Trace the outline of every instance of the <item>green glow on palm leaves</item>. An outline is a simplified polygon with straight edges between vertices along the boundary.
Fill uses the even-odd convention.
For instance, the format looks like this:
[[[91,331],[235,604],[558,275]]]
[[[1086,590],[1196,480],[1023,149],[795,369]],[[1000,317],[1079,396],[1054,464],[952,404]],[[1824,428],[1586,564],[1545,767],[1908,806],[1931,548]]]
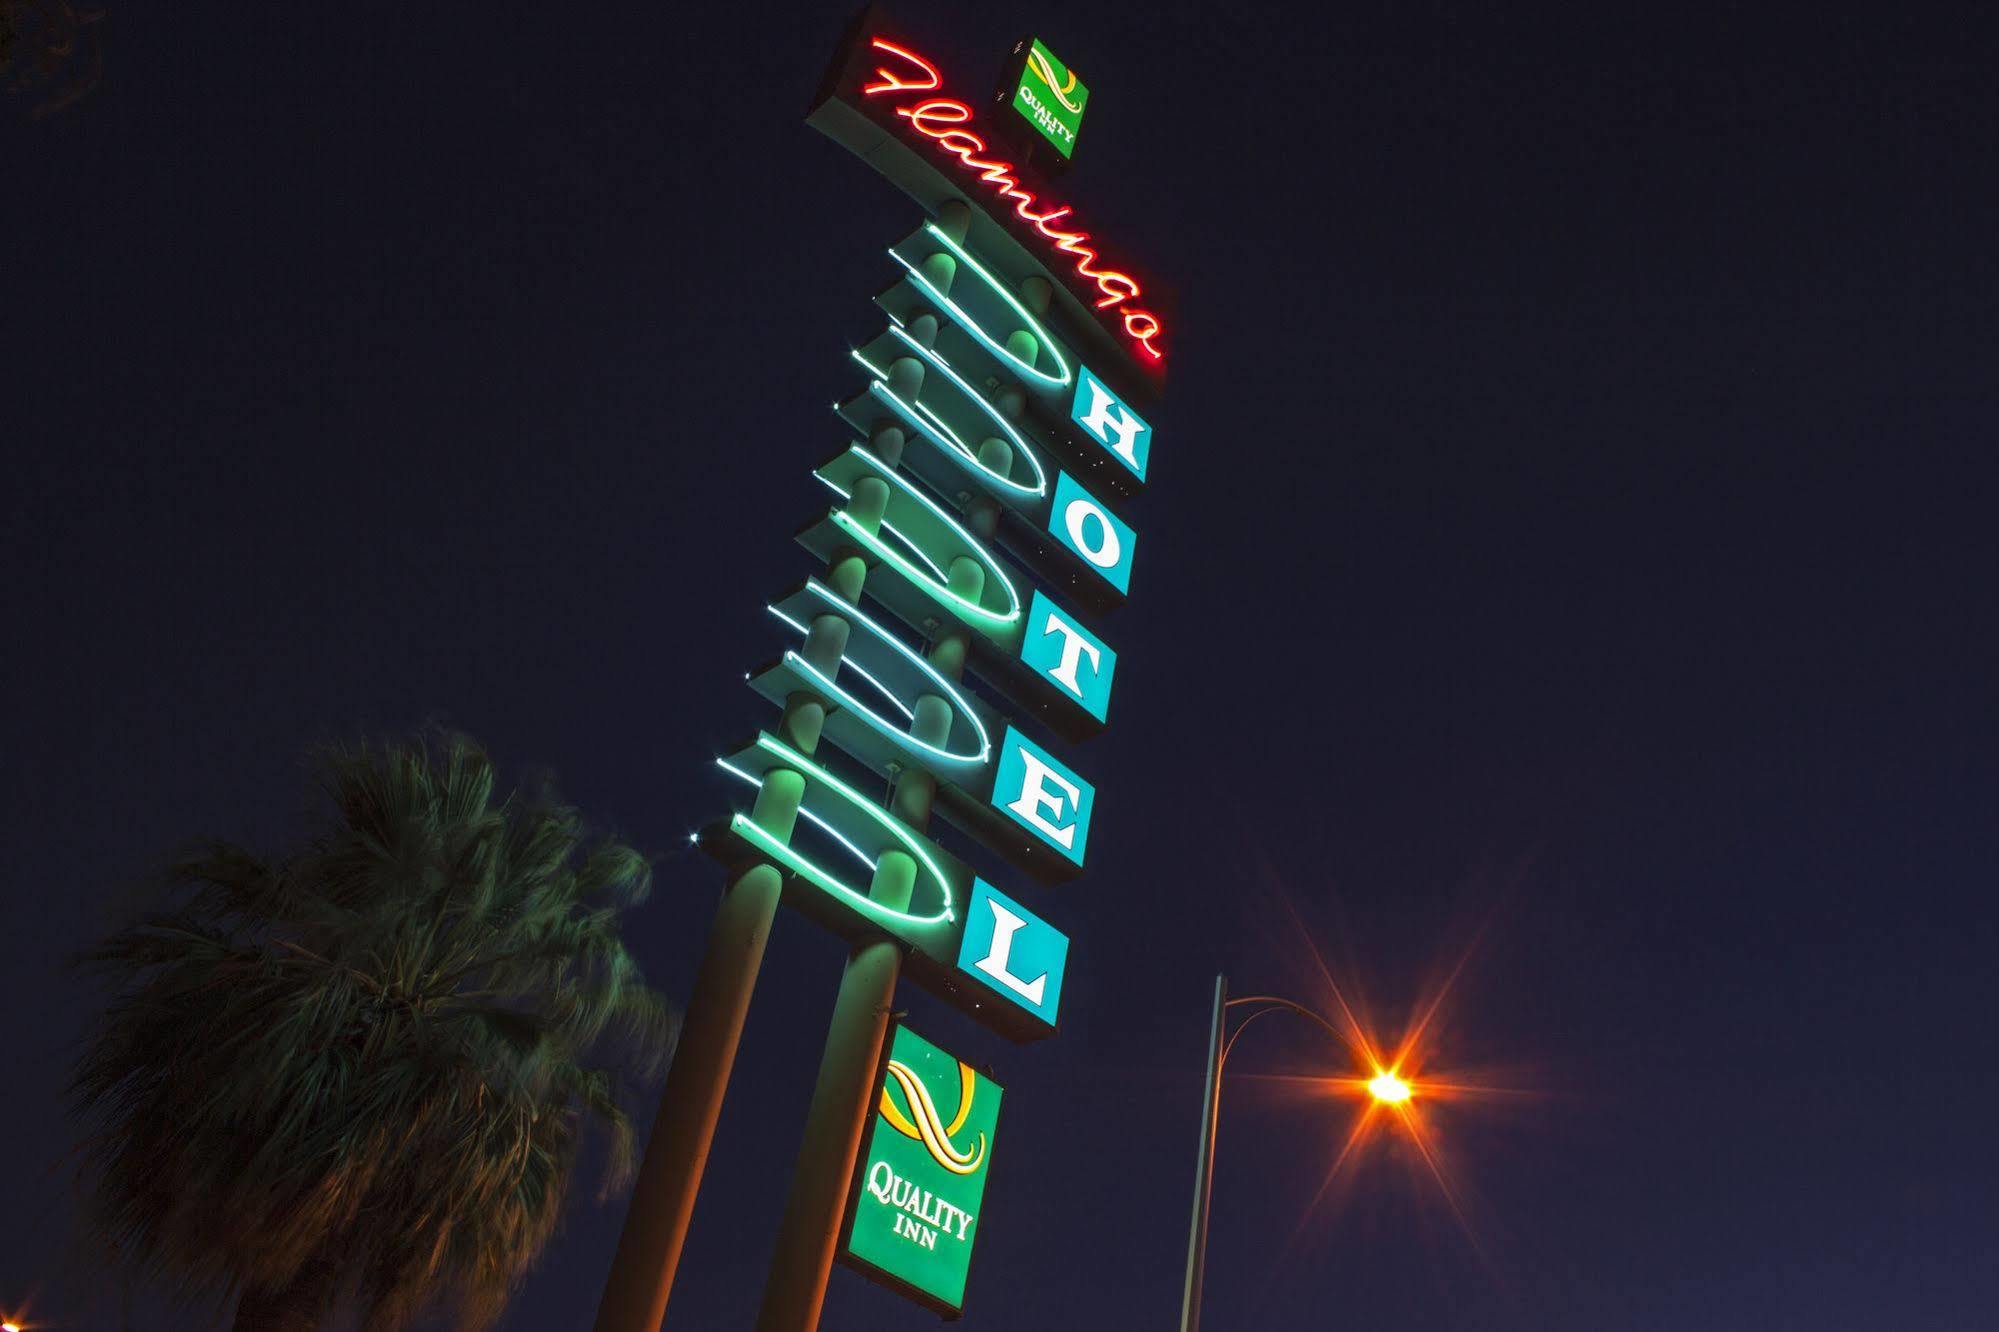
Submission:
[[[789,768],[826,787],[879,826],[917,864],[937,890],[939,909],[927,914],[891,909],[871,899],[864,888],[858,889],[773,836],[744,814],[735,814],[731,821],[731,831],[795,874],[874,919],[887,923],[931,925],[955,921],[954,903],[949,879],[928,851],[894,817],[815,762],[769,734],[760,734],[756,744]]]
[[[785,652],[785,662],[817,684],[820,690],[861,717],[886,738],[908,751],[920,751],[940,762],[955,765],[982,765],[992,752],[989,733],[968,699],[954,684],[882,626],[816,580],[810,580],[807,588],[828,603],[833,612],[865,628],[875,640],[886,644],[913,666],[951,707],[970,722],[977,741],[976,752],[959,752],[924,741],[883,717],[793,650]],[[851,666],[913,718],[913,709],[906,708],[883,684],[843,654],[843,668]]]
[[[1035,451],[1018,431],[984,396],[976,392],[941,354],[922,345],[897,323],[889,331],[919,357],[946,376],[1010,444],[1017,458],[1023,458],[1033,473],[1031,483],[1020,482],[985,465],[976,452],[948,423],[921,401],[907,401],[889,387],[888,376],[879,371],[856,350],[852,355],[876,374],[878,382],[870,387],[876,395],[887,398],[897,414],[961,463],[984,478],[989,485],[1025,498],[1039,498],[1047,493],[1047,476]]]
[[[1053,360],[1056,372],[1052,374],[1024,360],[994,338],[960,306],[921,274],[918,268],[893,250],[889,254],[907,270],[910,280],[920,286],[959,326],[999,357],[1013,365],[1022,376],[1052,388],[1064,387],[1072,381],[1070,368],[1057,343],[1044,325],[1016,297],[964,248],[934,224],[926,224],[925,231],[974,271],[987,288],[1000,297],[1015,313]]]
[[[884,519],[880,526],[915,551],[935,573],[927,574],[875,532],[866,530],[843,510],[833,511],[831,521],[859,545],[894,567],[961,618],[990,632],[1014,625],[1022,619],[1023,607],[1018,591],[987,547],[938,505],[860,445],[852,445],[849,452],[863,460],[895,488],[918,503],[963,543],[970,555],[986,570],[988,590],[996,585],[1004,595],[1005,610],[992,609],[953,590],[937,561]],[[845,498],[851,498],[850,493],[822,476],[821,480]]]

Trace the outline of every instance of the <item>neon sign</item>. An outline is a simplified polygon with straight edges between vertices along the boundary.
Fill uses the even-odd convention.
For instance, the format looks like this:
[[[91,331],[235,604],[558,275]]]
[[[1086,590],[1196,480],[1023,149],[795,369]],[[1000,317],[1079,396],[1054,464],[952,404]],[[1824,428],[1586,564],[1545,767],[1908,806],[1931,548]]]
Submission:
[[[1047,388],[1060,388],[1070,383],[1070,369],[1057,341],[1037,318],[967,250],[933,223],[924,226],[924,232],[975,273],[984,287],[1012,311],[1054,363],[1053,372],[1038,368],[1039,352],[1034,363],[1024,359],[987,333],[980,321],[970,316],[961,305],[936,287],[918,267],[892,247],[888,253],[908,271],[909,279],[956,323],[998,357],[1011,364],[1022,379]]]
[[[927,885],[929,912],[899,911],[870,899],[866,884],[856,885],[805,856],[740,812],[731,817],[729,831],[797,877],[842,900],[853,909],[880,922],[918,926],[956,921],[950,877],[923,841],[873,801],[776,737],[760,733],[755,748],[773,761],[806,777],[808,796],[822,790],[833,798],[834,812],[808,815],[841,842],[855,857],[873,866],[882,850],[894,849],[908,854],[920,869],[918,882]],[[759,778],[725,759],[717,762],[739,778],[761,785]],[[856,836],[867,836],[879,845],[873,855],[856,843]]]
[[[845,510],[835,510],[829,518],[842,533],[862,549],[891,565],[943,607],[987,634],[1015,632],[1024,612],[1022,601],[1005,570],[979,539],[944,512],[941,506],[912,487],[907,480],[860,445],[852,445],[844,458],[858,461],[890,486],[889,512],[880,529],[898,540],[902,548],[855,522]],[[971,557],[984,571],[984,590],[976,600],[953,589],[945,569],[948,561],[962,555]],[[830,466],[814,474],[843,498],[851,498],[851,486],[843,485]],[[903,549],[913,552],[928,568],[921,568]],[[996,592],[1001,604],[988,605]]]
[[[1095,287],[1097,310],[1117,310],[1125,335],[1150,363],[1164,362],[1161,340],[1165,328],[1159,316],[1136,302],[1144,288],[1132,274],[1099,265],[1099,254],[1087,232],[1062,226],[1074,211],[1072,206],[1044,203],[1020,184],[1018,166],[995,155],[985,139],[967,127],[976,119],[970,105],[951,97],[926,95],[942,91],[941,75],[937,67],[915,51],[876,35],[869,46],[893,63],[875,66],[872,79],[860,88],[862,98],[879,99],[918,134],[934,142],[1001,199],[1012,202],[1013,212],[1068,258],[1075,275]]]
[[[890,653],[877,659],[872,672],[854,657],[863,649],[851,639],[840,660],[841,669],[857,673],[913,724],[916,710],[883,677],[899,674],[914,681],[924,691],[946,700],[954,718],[963,718],[967,726],[951,728],[951,733],[965,732],[962,748],[936,744],[921,739],[908,727],[885,716],[793,650],[785,652],[783,661],[832,702],[852,713],[904,751],[953,768],[983,765],[992,754],[991,740],[980,715],[960,689],[884,627],[813,578],[807,585],[808,593],[823,604],[823,610],[845,618],[852,629],[865,630],[867,641],[884,645]],[[809,626],[776,605],[770,612],[802,633],[810,633]]]
[[[1009,473],[999,473],[981,461],[976,451],[940,415],[921,401],[907,402],[892,390],[889,373],[856,350],[852,355],[877,378],[870,390],[912,429],[932,440],[963,466],[980,474],[990,486],[1017,498],[1037,498],[1047,494],[1047,477],[1037,454],[1017,429],[981,395],[977,393],[939,353],[921,344],[897,324],[889,332],[908,351],[942,374],[991,426],[995,434],[1005,438],[1012,447],[1013,457],[1025,461],[1032,477],[1019,482]]]

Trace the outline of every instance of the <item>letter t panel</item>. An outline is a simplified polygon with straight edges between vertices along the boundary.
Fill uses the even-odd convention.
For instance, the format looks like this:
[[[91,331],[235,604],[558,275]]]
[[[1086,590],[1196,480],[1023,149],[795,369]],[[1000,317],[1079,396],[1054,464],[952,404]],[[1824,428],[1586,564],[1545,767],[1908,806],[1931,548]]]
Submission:
[[[1117,658],[1116,652],[1036,588],[1020,651],[1021,660],[1100,722],[1105,722]]]

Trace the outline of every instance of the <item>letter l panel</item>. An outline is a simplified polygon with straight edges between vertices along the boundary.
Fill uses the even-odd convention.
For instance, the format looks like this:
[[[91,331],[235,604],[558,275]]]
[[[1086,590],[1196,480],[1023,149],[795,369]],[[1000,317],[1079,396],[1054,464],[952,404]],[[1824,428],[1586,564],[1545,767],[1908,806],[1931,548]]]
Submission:
[[[957,963],[962,973],[981,982],[991,992],[1052,1026],[1056,1024],[1069,944],[1069,938],[981,879],[975,879],[967,910],[966,924]]]

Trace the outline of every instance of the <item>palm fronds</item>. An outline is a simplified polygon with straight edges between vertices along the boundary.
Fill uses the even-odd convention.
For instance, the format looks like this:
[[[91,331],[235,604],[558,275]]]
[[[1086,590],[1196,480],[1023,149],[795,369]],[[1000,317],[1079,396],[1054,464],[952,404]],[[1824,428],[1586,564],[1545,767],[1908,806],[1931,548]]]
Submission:
[[[370,1326],[399,1326],[436,1301],[456,1306],[466,1327],[489,1323],[554,1230],[585,1119],[610,1129],[608,1188],[630,1169],[632,1131],[619,1102],[619,1073],[655,1070],[670,1049],[671,1013],[643,981],[619,934],[621,913],[647,896],[651,871],[629,846],[587,838],[576,811],[550,798],[496,797],[492,765],[478,748],[455,736],[431,744],[337,751],[326,762],[330,823],[298,856],[272,862],[220,841],[198,846],[170,865],[168,905],[92,948],[81,960],[115,985],[73,1074],[72,1101],[89,1134],[84,1147],[98,1228],[144,1270],[198,1294],[251,1290],[262,1304],[288,1289],[315,1301],[345,1290],[370,1312]]]

